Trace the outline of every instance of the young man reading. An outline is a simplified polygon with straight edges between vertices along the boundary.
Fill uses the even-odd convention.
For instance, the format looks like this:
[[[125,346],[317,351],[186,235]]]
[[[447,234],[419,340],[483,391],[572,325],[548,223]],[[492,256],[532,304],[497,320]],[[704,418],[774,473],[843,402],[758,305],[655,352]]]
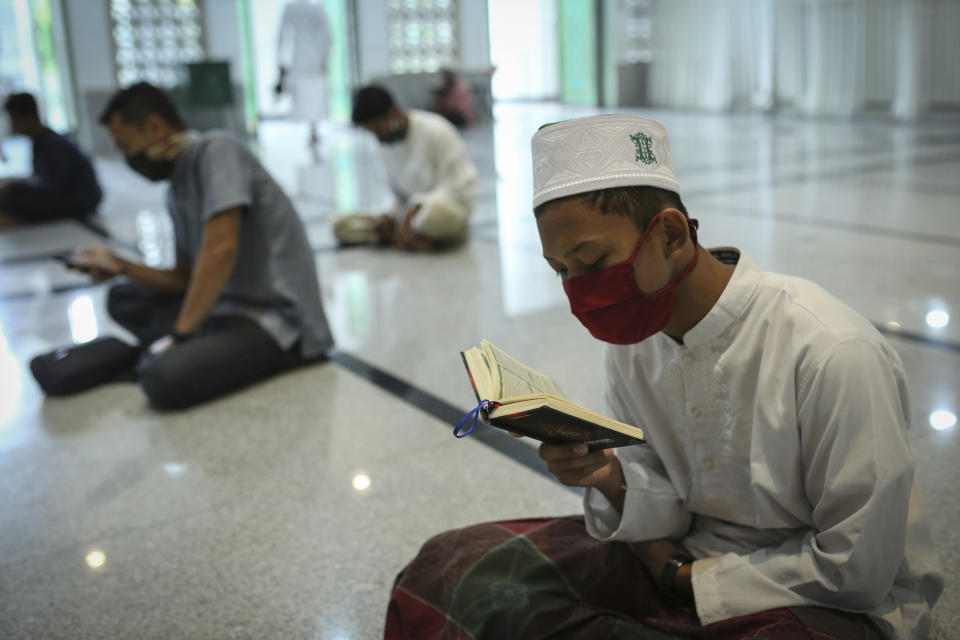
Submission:
[[[386,89],[373,85],[360,89],[354,98],[352,118],[354,124],[374,134],[380,143],[380,155],[399,205],[395,212],[378,216],[355,214],[340,217],[334,224],[334,233],[343,245],[370,244],[390,245],[410,251],[427,252],[456,246],[464,241],[474,202],[477,172],[456,129],[441,115],[419,110],[401,110]]]
[[[161,90],[143,82],[115,93],[100,117],[132,169],[152,181],[169,181],[168,204],[176,239],[176,264],[170,269],[157,269],[119,257],[104,246],[77,250],[74,267],[100,280],[123,275],[127,281],[112,286],[108,298],[108,311],[114,319],[137,336],[146,350],[138,366],[140,383],[153,405],[162,408],[182,408],[202,402],[287,369],[322,358],[333,343],[321,303],[316,268],[304,228],[289,198],[246,147],[222,132],[190,133],[169,97]]]
[[[760,271],[750,258],[734,248],[707,250],[696,244],[697,222],[688,218],[680,197],[665,130],[657,122],[636,116],[609,115],[578,119],[544,127],[533,137],[534,206],[545,258],[562,280],[572,311],[595,338],[607,342],[607,395],[613,418],[644,428],[647,444],[590,453],[584,445],[541,445],[539,454],[562,483],[585,488],[583,518],[486,524],[444,534],[431,540],[399,579],[388,617],[388,634],[429,620],[421,605],[445,612],[448,628],[460,627],[479,637],[536,637],[540,631],[570,630],[564,637],[734,638],[861,638],[914,639],[926,637],[932,608],[943,587],[927,522],[914,483],[914,462],[907,437],[908,401],[902,365],[895,352],[866,320],[809,281]],[[458,608],[465,594],[486,604],[481,614]],[[496,599],[506,584],[515,596]]]

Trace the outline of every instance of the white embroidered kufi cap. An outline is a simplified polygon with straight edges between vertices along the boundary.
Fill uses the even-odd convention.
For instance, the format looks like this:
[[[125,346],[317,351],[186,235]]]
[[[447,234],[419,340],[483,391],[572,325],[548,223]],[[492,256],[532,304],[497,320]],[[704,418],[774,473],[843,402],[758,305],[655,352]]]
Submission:
[[[532,151],[534,190],[533,207],[563,197],[603,189],[628,186],[653,186],[679,193],[679,186],[674,169],[666,131],[660,123],[644,117],[632,115],[600,115],[569,120],[544,126],[532,137]]]

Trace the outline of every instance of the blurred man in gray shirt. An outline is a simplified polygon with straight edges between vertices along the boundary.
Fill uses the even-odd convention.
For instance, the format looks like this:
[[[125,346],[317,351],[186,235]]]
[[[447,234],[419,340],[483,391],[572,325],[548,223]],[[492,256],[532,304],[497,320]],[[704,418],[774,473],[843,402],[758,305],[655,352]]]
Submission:
[[[190,133],[170,99],[163,91],[143,81],[116,93],[99,117],[134,171],[153,181],[169,181],[168,204],[176,239],[176,264],[171,269],[157,269],[121,258],[105,247],[90,247],[75,252],[75,267],[100,280],[122,275],[127,280],[110,288],[107,311],[140,339],[144,352],[138,367],[139,379],[152,404],[160,408],[179,408],[193,405],[303,363],[322,359],[333,344],[321,303],[313,253],[294,205],[249,149],[225,132]]]

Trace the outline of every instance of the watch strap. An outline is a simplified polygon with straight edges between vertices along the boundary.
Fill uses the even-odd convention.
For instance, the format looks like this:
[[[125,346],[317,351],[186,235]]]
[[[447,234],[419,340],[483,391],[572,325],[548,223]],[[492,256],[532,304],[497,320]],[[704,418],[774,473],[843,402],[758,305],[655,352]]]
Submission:
[[[695,559],[687,554],[675,554],[666,561],[659,578],[659,584],[662,590],[671,597],[676,598],[680,595],[676,588],[675,579],[677,572],[685,565],[693,563]]]
[[[194,337],[195,334],[191,333],[183,333],[173,330],[170,335],[173,339],[175,343],[182,343],[187,341]]]

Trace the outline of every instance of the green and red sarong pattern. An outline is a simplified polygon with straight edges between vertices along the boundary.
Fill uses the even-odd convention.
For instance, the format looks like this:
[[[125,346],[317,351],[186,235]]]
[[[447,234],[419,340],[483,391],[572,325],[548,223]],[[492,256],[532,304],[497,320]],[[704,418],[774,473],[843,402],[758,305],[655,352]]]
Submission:
[[[584,640],[631,639],[669,640],[692,638],[727,640],[882,640],[883,636],[867,618],[844,612],[810,607],[793,607],[760,612],[704,626],[700,624],[693,608],[670,606],[660,594],[637,556],[623,543],[600,542],[588,536],[581,516],[561,518],[541,518],[481,524],[440,534],[427,542],[413,561],[397,577],[387,615],[385,634],[386,640],[415,639],[490,639],[495,640],[557,638]]]

